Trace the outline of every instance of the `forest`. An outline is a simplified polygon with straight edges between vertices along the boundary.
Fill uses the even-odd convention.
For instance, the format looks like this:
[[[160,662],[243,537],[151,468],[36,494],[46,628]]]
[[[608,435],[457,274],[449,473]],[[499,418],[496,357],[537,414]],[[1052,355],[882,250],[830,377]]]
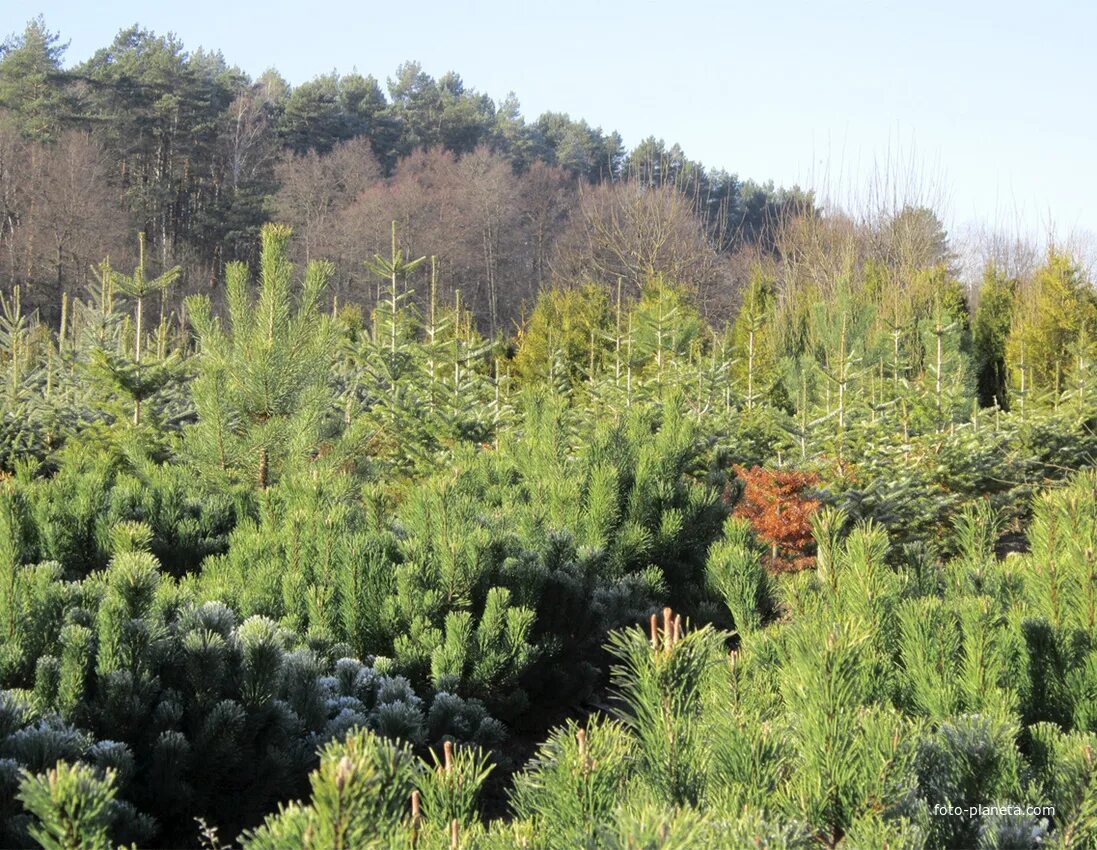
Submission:
[[[293,89],[272,71],[255,82],[214,55],[134,27],[83,64],[63,69],[61,40],[39,18],[5,43],[0,59],[0,759],[0,847],[70,850],[117,848],[463,850],[1097,848],[1097,290],[1087,261],[1064,242],[960,244],[923,197],[843,211],[804,193],[708,170],[653,138],[626,152],[619,136],[554,113],[526,123],[514,97],[497,106],[450,74],[436,81],[408,63],[383,88],[373,77],[325,75]]]
[[[219,300],[228,261],[256,262],[261,224],[274,219],[295,228],[292,256],[302,263],[317,256],[335,263],[331,292],[364,302],[375,287],[361,263],[388,248],[390,221],[399,220],[402,243],[416,256],[438,257],[440,291],[451,297],[458,288],[482,331],[509,333],[541,286],[553,279],[584,283],[588,275],[633,277],[646,266],[701,283],[714,311],[733,296],[715,252],[763,242],[766,222],[783,210],[811,206],[810,194],[747,181],[689,160],[680,147],[650,137],[628,151],[619,135],[551,111],[527,123],[513,94],[499,104],[467,87],[455,72],[434,80],[413,61],[399,66],[384,88],[373,76],[325,74],[293,88],[273,69],[254,81],[215,52],[188,52],[177,39],[132,26],[82,64],[63,68],[64,45],[39,17],[0,49],[0,285],[22,284],[24,302],[56,324],[62,299],[81,296],[92,279],[89,269],[108,255],[119,267],[136,261],[135,231],[146,233],[150,262],[163,269],[181,266],[171,302],[178,308],[184,295],[206,293]],[[657,246],[635,254],[630,239],[660,230]]]

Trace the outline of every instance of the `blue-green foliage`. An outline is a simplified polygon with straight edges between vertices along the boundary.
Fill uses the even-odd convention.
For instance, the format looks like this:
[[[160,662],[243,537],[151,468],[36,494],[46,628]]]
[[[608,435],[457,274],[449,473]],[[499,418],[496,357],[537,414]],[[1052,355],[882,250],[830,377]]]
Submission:
[[[58,583],[59,568],[20,566],[16,578],[21,597],[37,600],[22,616],[37,660],[26,688],[2,692],[3,718],[0,741],[5,799],[16,792],[19,768],[40,773],[60,761],[80,761],[114,771],[115,808],[122,807],[118,838],[131,834],[142,844],[157,836],[179,840],[193,831],[192,812],[201,812],[225,828],[239,830],[268,810],[274,801],[298,790],[320,744],[360,727],[416,745],[452,738],[497,747],[505,733],[478,702],[443,692],[422,699],[388,659],[368,657],[365,663],[346,656],[350,647],[317,638],[304,643],[287,628],[257,614],[242,620],[222,602],[201,602],[189,586],[161,573],[156,557],[139,546],[152,536],[148,528],[132,522],[114,534],[118,547],[106,570],[93,573],[81,582]],[[8,843],[24,846],[26,822],[15,811],[7,812]],[[41,588],[33,583],[44,572],[53,578]]]

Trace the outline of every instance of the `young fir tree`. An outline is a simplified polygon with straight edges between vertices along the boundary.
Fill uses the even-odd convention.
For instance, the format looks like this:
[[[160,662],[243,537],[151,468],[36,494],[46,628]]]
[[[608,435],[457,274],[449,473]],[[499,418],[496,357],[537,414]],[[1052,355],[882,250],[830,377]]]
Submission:
[[[15,285],[9,294],[0,294],[0,466],[9,471],[15,471],[22,462],[50,460],[65,444],[68,437],[82,430],[103,414],[93,408],[98,400],[84,374],[82,357],[66,346],[64,332],[56,338],[49,327],[39,320],[37,312],[27,313],[23,306],[21,286]],[[69,328],[71,306],[66,297],[62,315],[62,332]]]
[[[159,276],[150,280],[145,275],[145,240],[143,231],[139,236],[139,263],[130,277],[110,270],[109,265],[104,265],[102,273],[110,280],[104,281],[114,292],[132,300],[134,309],[132,329],[133,341],[132,348],[124,354],[105,347],[94,350],[92,363],[98,373],[105,376],[114,389],[128,399],[132,407],[132,422],[135,427],[140,425],[142,420],[142,405],[162,390],[169,382],[178,377],[176,370],[177,356],[174,352],[168,353],[159,346],[149,357],[145,311],[147,299],[153,294],[162,293],[182,274],[180,265],[166,270]],[[160,334],[164,334],[164,322],[160,322]]]
[[[821,373],[823,380],[819,380],[815,404],[822,408],[821,417],[828,421],[834,455],[843,460],[848,430],[864,410],[868,399],[864,389],[864,382],[869,371],[864,362],[864,347],[869,310],[843,290],[835,303],[821,303],[814,306],[810,326],[810,347],[815,357],[815,368]]]
[[[967,310],[961,296],[952,288],[946,288],[935,297],[929,316],[922,323],[923,371],[921,383],[921,413],[926,422],[925,429],[940,432],[960,418],[966,418],[970,413],[973,394],[968,352]]]
[[[655,276],[646,281],[642,287],[639,301],[634,305],[629,315],[631,332],[629,365],[658,386],[662,385],[672,367],[687,357],[694,342],[700,337],[702,322],[689,294],[683,287],[660,276]]]
[[[348,381],[339,401],[346,429],[337,450],[344,454],[366,451],[370,456],[405,472],[426,464],[433,456],[430,417],[423,415],[424,395],[429,392],[416,336],[419,328],[410,290],[400,292],[392,278],[386,277],[390,290],[374,309],[372,334],[360,336],[350,344],[344,345]],[[394,254],[393,262],[399,269],[399,259]]]
[[[781,377],[773,323],[775,318],[773,281],[759,265],[752,270],[739,313],[733,326],[731,342],[737,358],[731,373],[748,411],[764,401],[774,405],[787,401],[780,382]]]

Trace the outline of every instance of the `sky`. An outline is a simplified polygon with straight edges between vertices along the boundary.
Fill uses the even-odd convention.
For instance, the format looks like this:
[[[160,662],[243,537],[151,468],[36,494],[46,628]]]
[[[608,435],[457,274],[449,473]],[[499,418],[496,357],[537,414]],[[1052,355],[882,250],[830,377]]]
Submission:
[[[903,199],[930,200],[953,230],[979,225],[1022,235],[1097,238],[1097,2],[1093,0],[949,0],[875,0],[755,0],[748,2],[557,0],[533,4],[503,0],[400,3],[357,0],[321,3],[190,0],[180,3],[116,0],[0,0],[0,32],[16,32],[39,11],[68,44],[66,63],[79,63],[133,22],[160,33],[174,32],[188,48],[213,48],[254,77],[272,65],[293,85],[329,71],[370,73],[383,82],[402,62],[414,58],[434,77],[454,69],[467,85],[499,100],[513,90],[528,120],[551,109],[621,133],[628,147],[651,135],[681,145],[688,157],[751,179],[814,188],[826,198],[850,206],[864,203],[871,185],[892,187]]]

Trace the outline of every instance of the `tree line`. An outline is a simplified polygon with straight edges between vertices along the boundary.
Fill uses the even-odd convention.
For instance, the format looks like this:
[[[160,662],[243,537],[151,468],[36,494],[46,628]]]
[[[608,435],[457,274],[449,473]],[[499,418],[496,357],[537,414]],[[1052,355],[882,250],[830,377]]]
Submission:
[[[439,284],[451,292],[460,289],[482,328],[493,333],[514,321],[547,280],[637,274],[627,258],[639,253],[621,240],[648,240],[642,263],[679,277],[684,256],[702,248],[699,270],[692,256],[686,261],[717,302],[729,303],[731,275],[714,261],[719,254],[765,241],[767,225],[785,210],[812,205],[809,194],[746,181],[688,159],[680,147],[649,137],[629,151],[619,135],[553,111],[527,121],[513,93],[498,104],[451,72],[435,80],[415,62],[404,63],[384,84],[371,75],[329,73],[293,87],[272,69],[253,80],[218,52],[187,50],[177,38],[131,26],[81,64],[64,66],[65,43],[38,17],[0,47],[0,277],[8,288],[20,284],[26,306],[41,306],[55,323],[62,296],[83,296],[93,266],[108,254],[116,266],[133,263],[134,232],[145,234],[150,265],[183,269],[177,287],[165,296],[177,307],[185,294],[219,289],[227,262],[257,259],[259,228],[275,216],[295,226],[298,260],[324,255],[336,261],[338,296],[366,300],[369,290],[361,260],[385,250],[394,217],[407,253],[446,257]]]

